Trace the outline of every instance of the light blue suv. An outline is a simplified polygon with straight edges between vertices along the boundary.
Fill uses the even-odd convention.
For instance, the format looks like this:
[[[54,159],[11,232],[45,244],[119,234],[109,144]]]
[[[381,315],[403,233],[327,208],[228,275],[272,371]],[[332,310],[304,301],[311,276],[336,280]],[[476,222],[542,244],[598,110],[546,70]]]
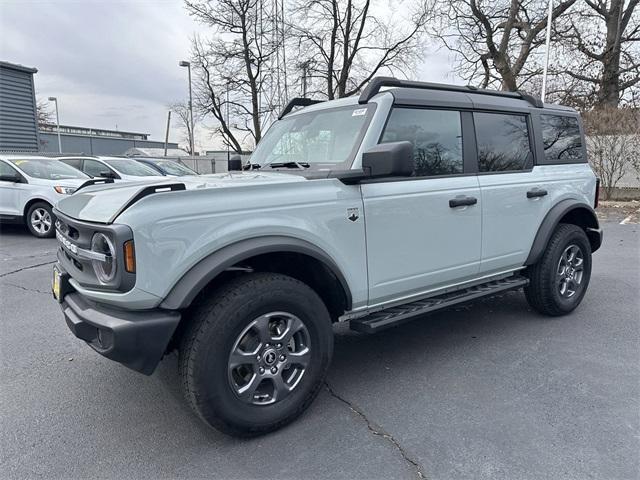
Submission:
[[[231,435],[256,435],[277,429],[300,415],[318,393],[333,354],[332,322],[347,322],[356,331],[374,333],[413,319],[429,321],[423,314],[495,293],[522,288],[530,304],[545,315],[566,315],[578,306],[586,292],[594,253],[603,239],[594,210],[597,202],[598,182],[587,162],[582,122],[576,111],[518,93],[487,91],[463,87],[377,78],[358,97],[321,102],[294,98],[266,134],[243,171],[209,176],[161,178],[154,182],[91,186],[59,202],[55,212],[60,246],[52,286],[70,330],[99,353],[145,374],[151,374],[165,353],[178,348],[182,382],[187,400],[199,416],[211,425]]]

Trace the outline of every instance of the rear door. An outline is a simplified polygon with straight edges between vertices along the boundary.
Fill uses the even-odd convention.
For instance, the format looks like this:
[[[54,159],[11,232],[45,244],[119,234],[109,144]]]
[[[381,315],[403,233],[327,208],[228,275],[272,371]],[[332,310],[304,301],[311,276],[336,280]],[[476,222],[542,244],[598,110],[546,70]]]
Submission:
[[[482,205],[482,259],[480,268],[482,273],[506,270],[520,266],[525,262],[539,226],[548,209],[548,188],[540,171],[534,168],[534,144],[529,115],[524,113],[474,112],[478,162],[478,177],[481,191]]]
[[[473,158],[468,155],[462,132],[468,132],[473,139],[471,113],[454,110],[410,107],[394,107],[382,136],[381,142],[409,141],[413,143],[416,166],[413,177],[380,179],[361,184],[365,212],[369,292],[369,304],[374,305],[419,294],[475,276],[479,269],[481,246],[481,204],[480,191]]]

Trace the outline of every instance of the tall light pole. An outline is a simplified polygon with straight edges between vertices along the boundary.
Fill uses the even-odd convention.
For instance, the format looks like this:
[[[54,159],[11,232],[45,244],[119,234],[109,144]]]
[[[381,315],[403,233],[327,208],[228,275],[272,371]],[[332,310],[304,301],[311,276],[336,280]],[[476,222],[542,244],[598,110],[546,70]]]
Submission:
[[[60,126],[59,119],[59,115],[57,98],[55,97],[49,97],[48,100],[55,103],[56,117],[57,133],[58,141],[59,153],[62,153],[61,140]]]
[[[548,15],[546,33],[545,59],[544,63],[543,72],[542,86],[541,99],[543,103],[545,101],[546,91],[547,75],[549,59],[550,49],[551,28],[552,24],[553,10],[553,0],[549,0],[548,11]]]
[[[186,61],[180,61],[179,64],[180,67],[187,67],[188,71],[189,93],[189,99],[190,121],[191,125],[190,134],[190,149],[191,155],[195,155],[194,148],[194,125],[193,116],[192,93],[192,88],[191,75],[190,62]]]

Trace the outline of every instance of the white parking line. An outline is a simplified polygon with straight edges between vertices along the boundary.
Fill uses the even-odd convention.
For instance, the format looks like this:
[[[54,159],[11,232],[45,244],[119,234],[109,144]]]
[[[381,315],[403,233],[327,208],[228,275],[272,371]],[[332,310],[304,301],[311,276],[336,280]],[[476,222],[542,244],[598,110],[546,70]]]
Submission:
[[[629,223],[632,219],[633,215],[630,215],[624,219],[620,222],[620,225],[625,225]]]

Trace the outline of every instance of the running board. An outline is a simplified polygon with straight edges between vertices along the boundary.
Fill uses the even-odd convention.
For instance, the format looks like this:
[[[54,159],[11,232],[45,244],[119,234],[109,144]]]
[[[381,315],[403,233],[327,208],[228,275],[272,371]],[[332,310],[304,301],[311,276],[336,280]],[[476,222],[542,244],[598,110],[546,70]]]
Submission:
[[[415,317],[483,297],[490,296],[498,293],[523,287],[529,283],[529,279],[521,275],[514,275],[507,278],[493,281],[421,300],[376,312],[364,317],[355,319],[350,321],[350,329],[364,333],[373,333],[407,322]]]

